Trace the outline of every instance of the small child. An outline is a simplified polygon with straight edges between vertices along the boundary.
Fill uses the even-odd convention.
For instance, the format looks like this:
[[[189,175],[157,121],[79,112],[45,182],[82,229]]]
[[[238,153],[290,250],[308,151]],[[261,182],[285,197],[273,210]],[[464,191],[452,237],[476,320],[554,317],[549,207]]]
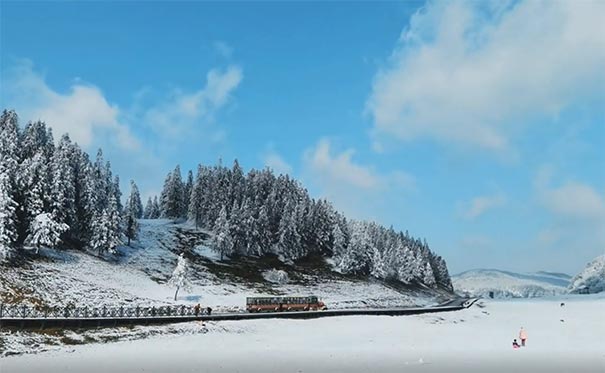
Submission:
[[[521,347],[520,346],[517,341],[518,340],[514,339],[512,345],[513,349],[517,349]]]

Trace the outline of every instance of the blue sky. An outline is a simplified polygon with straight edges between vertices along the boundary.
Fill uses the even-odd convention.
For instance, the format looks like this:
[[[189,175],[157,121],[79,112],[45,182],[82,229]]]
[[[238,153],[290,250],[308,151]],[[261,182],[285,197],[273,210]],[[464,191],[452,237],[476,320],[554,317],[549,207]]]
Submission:
[[[23,123],[33,119],[44,119],[58,134],[69,131],[73,139],[92,152],[101,145],[125,185],[133,177],[146,196],[159,192],[166,173],[179,162],[183,169],[194,169],[197,163],[213,164],[220,158],[229,165],[236,157],[246,169],[268,166],[301,179],[314,197],[326,197],[350,217],[375,220],[427,239],[434,250],[445,257],[452,273],[482,266],[520,271],[549,270],[577,273],[586,262],[605,251],[605,38],[603,2],[368,2],[285,2],[208,3],[204,2],[1,2],[0,106],[17,109]]]

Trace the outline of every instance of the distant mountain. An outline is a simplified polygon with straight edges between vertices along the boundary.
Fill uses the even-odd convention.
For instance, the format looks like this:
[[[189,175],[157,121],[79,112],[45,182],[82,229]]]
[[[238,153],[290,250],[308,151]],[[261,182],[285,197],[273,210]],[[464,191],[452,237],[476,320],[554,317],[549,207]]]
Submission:
[[[491,292],[495,298],[523,298],[547,296],[567,293],[567,288],[570,282],[571,276],[561,273],[555,273],[542,271],[534,273],[518,273],[494,269],[477,269],[463,272],[459,274],[452,276],[452,283],[456,292],[467,295],[474,296],[490,297]]]
[[[588,264],[582,272],[581,272],[572,279],[569,285],[569,293],[597,293],[605,291],[605,255],[601,255]]]

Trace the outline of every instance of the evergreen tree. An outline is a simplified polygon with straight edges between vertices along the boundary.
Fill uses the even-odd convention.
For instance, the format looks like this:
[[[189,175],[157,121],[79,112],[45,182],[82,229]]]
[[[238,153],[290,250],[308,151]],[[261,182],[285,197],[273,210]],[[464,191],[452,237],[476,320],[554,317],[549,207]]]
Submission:
[[[151,197],[149,197],[145,206],[143,214],[143,218],[146,219],[152,219],[153,210],[154,206],[153,205],[153,201]]]
[[[161,209],[158,200],[157,196],[154,196],[152,213],[151,214],[151,219],[159,219],[161,216]]]
[[[10,189],[10,184],[8,174],[2,167],[4,165],[0,164],[0,259],[5,259],[9,257],[12,250],[12,246],[17,238],[16,225],[16,214],[15,212],[17,205],[11,196]]]
[[[176,301],[179,290],[182,288],[186,290],[190,288],[190,284],[188,278],[189,265],[187,260],[181,252],[178,258],[177,264],[168,282],[169,285],[176,287],[174,299]]]
[[[182,208],[180,217],[187,217],[188,215],[188,210],[190,205],[190,201],[192,193],[193,187],[193,174],[191,170],[188,171],[187,180],[186,182],[183,186],[183,197],[182,204],[181,208]]]
[[[175,169],[166,179],[162,193],[162,213],[164,217],[172,219],[177,219],[184,216],[184,203],[183,198],[184,194],[183,189],[183,185],[181,175],[180,166],[177,165]]]
[[[66,224],[70,227],[74,225],[76,212],[75,209],[75,176],[71,161],[71,141],[66,134],[61,139],[58,146],[53,155],[51,167],[53,183],[51,189],[51,199],[53,218],[57,222]]]
[[[26,240],[26,244],[36,248],[36,253],[38,253],[39,248],[42,246],[53,248],[60,243],[60,235],[70,228],[65,224],[54,221],[50,213],[41,213],[34,218],[29,229],[30,233]]]
[[[226,207],[223,207],[220,212],[215,224],[214,229],[214,236],[212,244],[212,248],[220,254],[222,261],[224,258],[224,256],[228,256],[232,254],[233,250],[233,241],[231,235],[229,222],[227,219]]]
[[[204,187],[204,171],[203,167],[199,164],[195,183],[192,187],[190,195],[188,210],[188,218],[195,222],[196,228],[202,224],[203,203]]]
[[[125,231],[128,241],[127,245],[130,245],[130,241],[136,238],[138,233],[139,227],[138,220],[142,214],[142,209],[139,192],[135,182],[131,179],[131,191],[126,203],[126,206],[124,210],[124,220],[126,225],[126,229]]]

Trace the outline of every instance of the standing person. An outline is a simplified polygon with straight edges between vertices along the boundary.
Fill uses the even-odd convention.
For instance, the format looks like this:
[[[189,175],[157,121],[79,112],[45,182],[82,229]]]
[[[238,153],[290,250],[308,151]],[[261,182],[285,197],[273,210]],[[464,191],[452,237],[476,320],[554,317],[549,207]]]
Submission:
[[[201,307],[202,306],[198,303],[194,308],[196,318],[199,315]]]
[[[519,334],[519,338],[521,341],[521,346],[523,346],[524,348],[527,338],[527,333],[523,327],[521,327]]]

